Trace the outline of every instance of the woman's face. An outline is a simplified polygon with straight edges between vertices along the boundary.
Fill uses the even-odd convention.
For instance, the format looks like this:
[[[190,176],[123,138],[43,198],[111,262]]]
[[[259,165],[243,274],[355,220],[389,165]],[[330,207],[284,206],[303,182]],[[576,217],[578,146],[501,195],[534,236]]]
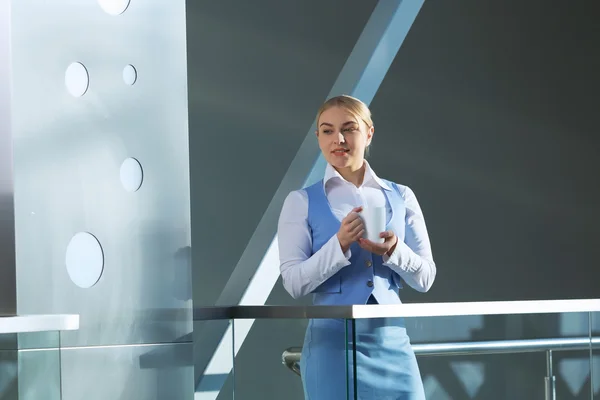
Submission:
[[[332,107],[323,112],[317,122],[317,134],[319,146],[327,162],[338,169],[344,169],[348,168],[354,171],[360,169],[364,163],[364,156],[366,147],[370,144],[374,130],[373,127],[367,127],[364,121],[358,119],[346,109],[339,107]]]

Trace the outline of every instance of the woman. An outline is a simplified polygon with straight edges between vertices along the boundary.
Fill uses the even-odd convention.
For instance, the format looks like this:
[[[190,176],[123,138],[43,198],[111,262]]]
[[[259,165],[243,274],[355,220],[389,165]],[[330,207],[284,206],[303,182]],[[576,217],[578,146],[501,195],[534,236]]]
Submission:
[[[368,107],[358,99],[348,96],[339,96],[330,99],[322,105],[317,115],[317,138],[322,154],[328,163],[323,180],[307,188],[291,192],[285,200],[278,224],[280,268],[284,286],[294,299],[312,293],[314,305],[387,304],[400,304],[399,290],[404,282],[418,291],[427,292],[435,279],[436,272],[423,215],[413,192],[407,187],[379,178],[363,157],[373,138],[374,128]],[[420,373],[402,318],[356,319],[356,333],[357,399],[421,400],[425,399]],[[315,319],[308,322],[301,360],[301,372],[306,400],[333,400],[346,398],[346,350],[345,321],[332,319]],[[365,227],[361,214],[363,207],[378,207],[385,206],[387,217],[387,229],[380,233],[382,244],[365,239]],[[351,397],[354,383],[350,381]]]

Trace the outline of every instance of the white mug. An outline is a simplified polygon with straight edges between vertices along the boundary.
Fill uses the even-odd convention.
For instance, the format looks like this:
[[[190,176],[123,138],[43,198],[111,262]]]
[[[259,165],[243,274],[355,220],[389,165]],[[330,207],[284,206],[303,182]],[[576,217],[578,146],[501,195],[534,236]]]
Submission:
[[[385,239],[380,237],[380,233],[385,231],[386,227],[386,207],[363,207],[363,211],[359,214],[363,220],[365,227],[365,233],[364,238],[376,243],[383,243]]]

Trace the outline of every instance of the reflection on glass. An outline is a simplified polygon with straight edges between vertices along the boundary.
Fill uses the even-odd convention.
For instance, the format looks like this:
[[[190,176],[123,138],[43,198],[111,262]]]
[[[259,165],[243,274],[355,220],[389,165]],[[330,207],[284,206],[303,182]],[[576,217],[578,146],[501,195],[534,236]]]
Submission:
[[[410,376],[416,375],[422,380],[426,399],[448,398],[463,399],[483,398],[487,399],[538,398],[545,399],[592,398],[592,383],[590,379],[590,359],[590,328],[594,331],[591,314],[584,312],[576,313],[509,315],[409,318],[405,319],[406,329],[412,341],[410,347],[415,353],[418,365],[413,364],[403,338],[405,334],[397,330],[378,335],[376,340],[381,340],[387,355],[378,359],[383,363],[390,354],[407,354],[406,358],[395,364],[395,371],[380,364],[370,365],[368,355],[374,342],[372,333],[365,335],[361,327],[361,323],[372,328],[379,325],[389,327],[389,321],[381,319],[354,320],[355,332],[349,328],[347,344],[350,398],[363,398],[367,392],[385,396],[386,381],[403,382],[409,390],[411,383]],[[414,365],[417,369],[415,375],[410,373]],[[381,371],[392,371],[384,376]]]

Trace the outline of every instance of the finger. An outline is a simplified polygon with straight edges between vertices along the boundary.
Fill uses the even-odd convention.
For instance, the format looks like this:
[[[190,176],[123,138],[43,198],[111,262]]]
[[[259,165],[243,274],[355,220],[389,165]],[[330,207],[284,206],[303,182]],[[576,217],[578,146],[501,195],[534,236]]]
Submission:
[[[366,248],[371,249],[374,247],[375,243],[365,238],[360,238],[359,241],[363,247],[364,246]]]
[[[373,242],[366,239],[359,239],[359,241],[358,242],[361,248],[374,254],[382,254],[382,251],[377,244],[373,243]]]
[[[385,231],[380,234],[380,237],[384,239],[384,240],[383,244],[391,248],[391,247],[395,241],[396,239],[396,235],[391,231]]]
[[[365,250],[369,251],[370,253],[372,250],[372,249],[370,245],[366,239],[361,238],[357,241],[359,245],[359,246]]]
[[[361,213],[363,208],[361,205],[360,207],[356,207],[351,210],[346,216],[344,219],[350,221],[360,217],[359,215],[360,211]]]
[[[362,220],[362,219],[359,214],[355,212],[350,212],[344,219],[345,222],[348,223],[352,222],[356,220]]]
[[[364,229],[360,229],[360,230],[356,232],[356,233],[352,235],[353,240],[356,241],[360,240],[365,233],[365,231]]]
[[[360,223],[352,229],[349,233],[353,236],[357,238],[359,237],[359,233],[362,231],[364,235],[364,232],[366,229],[364,225],[365,224]]]
[[[373,242],[367,239],[362,238],[358,240],[361,244],[361,247],[364,246],[363,248],[367,249],[375,253],[387,251],[387,245]]]
[[[350,232],[354,231],[359,228],[364,226],[363,220],[359,218],[357,219],[352,221],[346,224],[346,229]]]

